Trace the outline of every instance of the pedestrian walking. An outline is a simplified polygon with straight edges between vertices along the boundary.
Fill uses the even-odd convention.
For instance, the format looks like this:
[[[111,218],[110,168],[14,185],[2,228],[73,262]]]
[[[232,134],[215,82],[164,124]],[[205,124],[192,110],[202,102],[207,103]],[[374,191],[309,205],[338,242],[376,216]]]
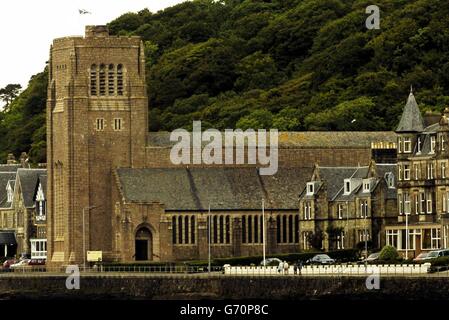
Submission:
[[[284,274],[286,274],[287,276],[289,269],[289,265],[286,260],[285,262],[284,260]]]
[[[284,265],[285,264],[281,261],[278,266],[278,273],[284,272],[283,271]]]
[[[299,275],[301,275],[301,271],[303,267],[303,264],[302,259],[299,263]]]
[[[294,263],[294,268],[293,266],[294,274],[295,275],[297,275],[298,269],[298,264],[296,263]]]

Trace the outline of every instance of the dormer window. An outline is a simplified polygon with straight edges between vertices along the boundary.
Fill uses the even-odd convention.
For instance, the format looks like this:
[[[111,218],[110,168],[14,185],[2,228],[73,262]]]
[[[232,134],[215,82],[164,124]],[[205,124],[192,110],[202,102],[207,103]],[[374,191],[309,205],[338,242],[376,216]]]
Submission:
[[[431,136],[430,139],[430,153],[435,153],[435,151],[436,141],[435,136]]]
[[[370,192],[371,186],[371,181],[368,179],[364,179],[363,182],[363,192]]]
[[[314,193],[314,183],[312,182],[308,182],[307,185],[307,195],[313,195]]]
[[[6,189],[7,191],[7,202],[12,202],[13,200],[13,188],[12,188],[10,183],[9,182]]]
[[[394,174],[392,172],[388,172],[388,174],[387,172],[385,176],[387,183],[388,187],[391,188],[395,188]]]
[[[350,194],[351,190],[351,183],[350,179],[345,179],[344,182],[344,194]]]
[[[404,137],[404,153],[411,153],[411,138],[409,137]]]

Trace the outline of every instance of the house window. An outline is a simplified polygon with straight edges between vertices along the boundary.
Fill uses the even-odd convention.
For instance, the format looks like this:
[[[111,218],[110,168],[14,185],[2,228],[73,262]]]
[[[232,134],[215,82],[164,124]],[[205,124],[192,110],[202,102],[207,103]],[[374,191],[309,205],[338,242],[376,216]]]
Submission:
[[[366,200],[361,200],[360,203],[360,216],[361,218],[365,218],[368,217],[368,201]]]
[[[409,137],[405,137],[404,140],[404,153],[411,153],[411,138]]]
[[[396,248],[398,248],[399,231],[397,230],[386,230],[386,244],[392,246]]]
[[[404,180],[410,180],[410,165],[404,165]]]
[[[314,193],[314,184],[313,182],[309,182],[308,184],[307,182],[307,195],[313,195]]]
[[[419,196],[416,192],[414,195],[415,214],[419,214]]]
[[[337,234],[337,249],[344,249],[344,240],[345,234],[343,230],[338,236]]]
[[[398,197],[399,203],[398,207],[399,211],[399,215],[402,215],[404,212],[404,208],[403,197],[402,193],[398,193]]]
[[[370,239],[369,231],[365,229],[363,230],[358,230],[358,236],[359,242],[369,241]]]
[[[432,228],[431,231],[431,243],[432,249],[439,249],[441,246],[441,233],[439,228]]]
[[[337,208],[338,218],[338,219],[342,219],[343,217],[343,204],[338,204]]]
[[[363,192],[370,192],[370,183],[369,179],[367,182],[366,179],[363,183]]]
[[[436,141],[435,136],[431,136],[430,139],[430,153],[434,153],[435,151]]]
[[[432,162],[427,164],[427,179],[434,179],[434,165]]]
[[[403,151],[403,139],[404,138],[400,137],[398,139],[398,153],[402,153]]]
[[[310,220],[312,219],[311,208],[311,203],[308,201],[304,203],[304,219],[306,220]]]
[[[418,164],[415,163],[414,165],[413,163],[414,173],[415,180],[418,180],[419,178],[419,168]]]
[[[351,191],[351,183],[349,179],[345,179],[344,184],[344,192],[345,194],[349,194]]]
[[[402,171],[402,166],[400,163],[398,166],[398,180],[402,180],[403,176]]]
[[[443,179],[447,178],[445,177],[446,169],[446,164],[447,163],[443,162],[441,164],[441,178]]]
[[[417,153],[421,153],[421,139],[419,136],[417,139]]]
[[[432,194],[430,193],[428,193],[427,198],[427,204],[426,211],[428,214],[432,213]]]
[[[304,231],[302,234],[302,240],[303,250],[309,250],[311,248],[309,239],[312,235],[312,232],[310,231]]]
[[[98,131],[102,131],[104,130],[104,126],[105,120],[102,118],[97,118],[96,121],[96,130]]]
[[[420,192],[420,213],[423,214],[425,213],[425,196],[424,192]]]
[[[404,198],[404,213],[408,215],[409,215],[411,211],[411,207],[410,196],[408,192],[404,192],[403,194]]]
[[[445,142],[444,135],[442,134],[440,134],[439,137],[440,150],[443,151],[445,151]]]
[[[443,213],[446,212],[447,208],[447,198],[446,193],[444,190],[442,193],[442,211]]]
[[[114,131],[118,131],[122,130],[122,119],[120,118],[115,118],[113,123]]]

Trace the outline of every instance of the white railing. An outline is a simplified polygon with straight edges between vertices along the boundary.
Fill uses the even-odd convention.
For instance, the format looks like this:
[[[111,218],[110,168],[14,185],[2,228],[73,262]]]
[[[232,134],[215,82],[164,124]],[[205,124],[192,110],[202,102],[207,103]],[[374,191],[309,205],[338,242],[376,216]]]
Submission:
[[[299,268],[295,271],[294,266],[289,266],[288,271],[281,270],[274,266],[262,267],[264,266],[236,266],[224,265],[224,275],[293,275],[297,274],[306,275],[367,275],[375,273],[387,275],[408,275],[427,274],[431,263],[426,263],[424,264],[398,265],[327,265],[313,265],[303,266],[300,271]]]

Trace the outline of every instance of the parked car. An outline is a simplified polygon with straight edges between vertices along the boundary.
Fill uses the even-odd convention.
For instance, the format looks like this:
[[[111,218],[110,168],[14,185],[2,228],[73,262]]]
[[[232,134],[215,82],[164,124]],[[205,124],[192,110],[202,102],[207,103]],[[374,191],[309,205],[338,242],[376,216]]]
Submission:
[[[380,254],[380,252],[375,252],[377,253],[373,253],[369,255],[366,259],[362,259],[361,262],[373,262],[379,260]]]
[[[282,261],[280,259],[276,258],[269,258],[265,259],[265,265],[268,266],[278,266]],[[262,266],[264,265],[264,261],[263,259],[260,263],[261,267]]]
[[[31,259],[28,264],[29,265],[45,265],[46,261],[45,259]]]
[[[449,256],[449,249],[444,249],[442,250],[438,250],[430,251],[428,254],[422,261],[427,261],[432,260],[436,258],[445,256]]]
[[[12,265],[18,262],[18,260],[14,258],[13,259],[9,259],[4,261],[3,264],[3,269],[8,270],[11,266]]]
[[[422,262],[426,261],[427,258],[429,253],[427,252],[421,252],[418,256],[413,259],[413,261],[418,262]]]
[[[324,254],[318,254],[306,261],[306,263],[311,264],[331,264],[335,263],[335,259],[330,258],[328,255]]]
[[[20,260],[16,263],[11,265],[10,268],[13,269],[27,266],[31,260],[32,259],[23,259],[21,260]]]

